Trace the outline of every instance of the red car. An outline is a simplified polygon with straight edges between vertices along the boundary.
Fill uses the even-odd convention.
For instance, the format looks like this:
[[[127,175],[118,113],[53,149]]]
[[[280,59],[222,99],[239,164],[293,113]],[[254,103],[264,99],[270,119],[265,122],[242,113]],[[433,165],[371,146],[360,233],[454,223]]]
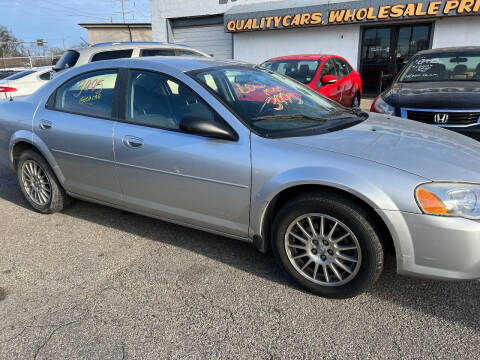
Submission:
[[[271,69],[301,82],[325,96],[345,106],[359,107],[362,93],[362,84],[360,76],[344,58],[334,55],[320,55],[293,55],[273,58],[263,63],[262,66]]]

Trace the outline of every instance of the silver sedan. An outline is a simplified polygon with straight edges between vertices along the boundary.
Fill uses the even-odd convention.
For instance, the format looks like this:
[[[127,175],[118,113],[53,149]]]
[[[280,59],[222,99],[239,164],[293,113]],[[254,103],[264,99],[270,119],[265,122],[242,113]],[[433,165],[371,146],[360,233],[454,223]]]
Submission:
[[[381,274],[385,250],[396,254],[398,273],[441,279],[471,279],[480,278],[480,144],[468,138],[436,127],[342,107],[293,80],[266,69],[245,64],[193,58],[147,58],[97,62],[72,69],[56,78],[29,97],[0,101],[0,163],[17,173],[22,192],[35,210],[45,213],[59,212],[74,198],[92,201],[253,243],[262,253],[272,250],[279,263],[301,286],[321,296],[339,298],[354,296],[370,288]]]

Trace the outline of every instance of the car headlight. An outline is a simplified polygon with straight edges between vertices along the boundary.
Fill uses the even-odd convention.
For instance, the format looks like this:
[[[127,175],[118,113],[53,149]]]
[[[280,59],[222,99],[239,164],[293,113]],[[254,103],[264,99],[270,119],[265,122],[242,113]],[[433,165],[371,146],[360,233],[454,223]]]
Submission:
[[[434,183],[422,184],[416,188],[415,195],[417,202],[424,213],[429,214],[448,216],[454,216],[463,217],[471,219],[480,219],[480,185],[463,183]]]
[[[374,101],[372,104],[371,108],[371,112],[375,112],[387,115],[394,115],[395,111],[395,108],[383,100],[381,96],[378,96]]]

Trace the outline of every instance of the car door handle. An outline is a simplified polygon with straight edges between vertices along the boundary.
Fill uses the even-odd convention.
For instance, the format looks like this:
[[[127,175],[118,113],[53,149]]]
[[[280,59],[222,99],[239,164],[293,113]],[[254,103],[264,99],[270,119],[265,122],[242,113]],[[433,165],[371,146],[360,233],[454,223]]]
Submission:
[[[41,121],[40,119],[39,127],[42,129],[46,130],[51,129],[52,125],[52,122],[48,120],[42,119]]]
[[[126,135],[128,136],[124,136],[122,140],[124,145],[131,148],[139,148],[143,146],[144,144],[144,140],[140,138],[132,136]]]

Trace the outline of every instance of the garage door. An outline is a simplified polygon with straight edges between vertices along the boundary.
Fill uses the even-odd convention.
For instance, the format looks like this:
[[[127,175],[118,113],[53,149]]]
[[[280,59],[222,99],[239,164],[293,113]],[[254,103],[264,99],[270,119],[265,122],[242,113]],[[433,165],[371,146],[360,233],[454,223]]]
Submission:
[[[233,59],[232,48],[232,34],[228,33],[225,33],[223,24],[219,25],[207,25],[183,27],[174,27],[173,32],[174,42],[177,43],[185,44],[209,54],[211,54],[221,59]]]

